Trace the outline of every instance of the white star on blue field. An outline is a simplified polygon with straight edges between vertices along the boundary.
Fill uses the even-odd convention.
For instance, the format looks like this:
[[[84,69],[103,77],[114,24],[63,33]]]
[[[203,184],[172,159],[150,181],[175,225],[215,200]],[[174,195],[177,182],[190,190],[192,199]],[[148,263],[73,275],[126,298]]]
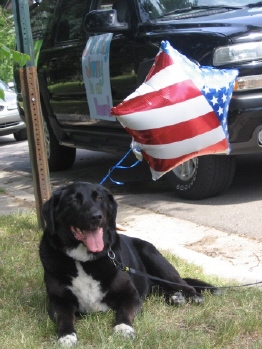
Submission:
[[[163,41],[160,48],[173,58],[175,63],[180,64],[186,74],[199,89],[216,114],[227,139],[229,138],[228,131],[228,125],[227,118],[229,106],[233,91],[235,80],[238,74],[238,70],[234,69],[219,69],[209,66],[199,66],[173,48],[168,41]]]

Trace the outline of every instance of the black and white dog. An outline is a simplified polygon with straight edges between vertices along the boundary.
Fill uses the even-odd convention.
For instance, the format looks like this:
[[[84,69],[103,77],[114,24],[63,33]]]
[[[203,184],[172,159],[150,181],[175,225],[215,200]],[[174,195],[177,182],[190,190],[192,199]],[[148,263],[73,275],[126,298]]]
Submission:
[[[62,344],[70,346],[78,341],[74,326],[75,314],[113,309],[116,313],[114,331],[133,338],[135,333],[132,324],[135,315],[140,309],[144,298],[157,288],[171,304],[183,304],[187,298],[196,303],[202,303],[203,299],[200,291],[212,285],[193,279],[182,279],[176,270],[160,253],[152,244],[143,240],[116,233],[116,223],[117,205],[111,193],[104,186],[83,182],[78,182],[61,188],[54,192],[51,198],[43,204],[42,212],[46,223],[46,227],[40,245],[40,258],[44,268],[44,278],[50,303],[50,316],[58,325],[58,341]],[[171,282],[169,283],[125,271],[122,266]],[[197,290],[192,286],[198,286]]]

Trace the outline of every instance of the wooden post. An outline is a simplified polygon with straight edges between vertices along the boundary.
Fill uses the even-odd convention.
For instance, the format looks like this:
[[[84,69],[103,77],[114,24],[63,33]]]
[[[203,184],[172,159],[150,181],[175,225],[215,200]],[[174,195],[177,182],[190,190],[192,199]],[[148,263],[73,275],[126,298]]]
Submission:
[[[20,69],[20,77],[23,100],[23,104],[25,112],[27,130],[29,149],[30,159],[32,171],[38,223],[40,229],[44,229],[45,224],[41,214],[41,208],[43,203],[49,198],[51,194],[49,172],[44,135],[43,121],[41,109],[37,70],[34,64],[34,55],[32,35],[30,22],[29,9],[27,0],[12,0],[16,33],[17,47],[18,51],[30,55],[30,61],[27,62],[26,67]]]

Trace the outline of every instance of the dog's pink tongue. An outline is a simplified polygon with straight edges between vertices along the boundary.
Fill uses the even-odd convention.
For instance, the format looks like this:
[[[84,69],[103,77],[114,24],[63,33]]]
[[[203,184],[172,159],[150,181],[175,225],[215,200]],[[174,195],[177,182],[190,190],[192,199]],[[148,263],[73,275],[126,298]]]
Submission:
[[[90,252],[100,252],[102,251],[104,247],[103,234],[103,229],[101,228],[97,228],[96,230],[92,231],[83,231],[84,235],[83,243],[85,244]]]

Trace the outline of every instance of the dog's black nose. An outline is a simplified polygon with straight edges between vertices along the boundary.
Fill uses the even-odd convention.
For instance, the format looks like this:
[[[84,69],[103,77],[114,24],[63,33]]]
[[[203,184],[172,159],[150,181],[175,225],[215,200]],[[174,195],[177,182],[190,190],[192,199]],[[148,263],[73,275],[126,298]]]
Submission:
[[[101,222],[102,218],[102,215],[100,214],[94,214],[91,216],[91,220],[93,223],[97,222]]]

